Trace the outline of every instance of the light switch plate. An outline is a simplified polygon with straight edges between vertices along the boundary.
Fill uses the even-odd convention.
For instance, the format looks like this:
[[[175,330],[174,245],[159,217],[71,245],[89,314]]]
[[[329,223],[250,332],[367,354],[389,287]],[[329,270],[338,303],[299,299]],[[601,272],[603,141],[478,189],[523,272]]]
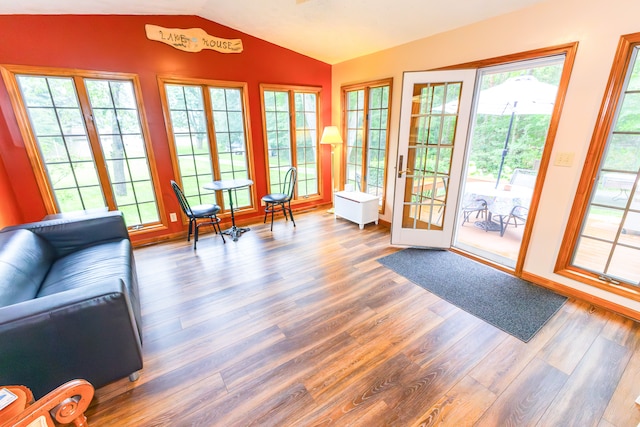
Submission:
[[[559,152],[556,156],[555,160],[554,165],[564,167],[571,167],[573,163],[575,153],[573,152]]]

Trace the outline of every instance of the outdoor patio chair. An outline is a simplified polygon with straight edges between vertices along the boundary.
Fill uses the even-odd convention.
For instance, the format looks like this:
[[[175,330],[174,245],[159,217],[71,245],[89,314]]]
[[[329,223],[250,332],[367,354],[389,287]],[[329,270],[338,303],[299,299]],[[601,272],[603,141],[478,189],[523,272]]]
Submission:
[[[516,229],[518,225],[522,225],[526,222],[528,214],[528,208],[521,206],[514,206],[505,223],[501,235],[505,234],[504,232],[509,224],[513,224]]]
[[[470,219],[472,214],[475,213],[475,218],[477,219],[481,217],[486,220],[487,218],[488,209],[486,200],[479,198],[467,198],[470,200],[463,200],[464,204],[462,208],[463,219],[462,226],[467,222],[471,222]]]
[[[516,185],[529,188],[534,188],[537,177],[537,171],[533,170],[523,169],[515,169],[510,181],[510,185]]]

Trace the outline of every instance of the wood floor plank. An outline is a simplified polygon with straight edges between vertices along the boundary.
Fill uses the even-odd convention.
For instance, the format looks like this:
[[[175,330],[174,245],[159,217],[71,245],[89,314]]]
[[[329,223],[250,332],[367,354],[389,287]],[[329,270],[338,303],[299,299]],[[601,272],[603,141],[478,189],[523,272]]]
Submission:
[[[612,424],[607,421],[608,420],[603,419],[599,421],[598,427],[616,427],[616,424]],[[629,424],[630,426],[633,424]]]
[[[394,307],[397,318],[389,313],[383,313],[364,323],[363,327],[348,331],[350,335],[354,336],[360,346],[337,358],[332,358],[332,362],[323,369],[319,369],[304,382],[310,392],[319,403],[330,399],[341,392],[341,384],[356,382],[356,379],[365,376],[367,372],[382,364],[387,360],[402,352],[414,334],[420,335],[433,328],[442,322],[441,318],[427,311],[410,316],[404,314],[402,307]],[[395,324],[391,326],[386,322]],[[394,332],[389,334],[390,329]]]
[[[496,399],[496,395],[469,376],[466,376],[435,403],[432,407],[427,410],[418,421],[413,424],[414,427],[443,426],[473,426],[491,405]]]
[[[474,368],[469,375],[497,395],[501,394],[527,366],[547,343],[551,340],[565,323],[571,314],[568,310],[560,309],[539,333],[526,343],[512,336],[507,337],[493,352]]]
[[[181,399],[162,399],[163,395],[170,393],[175,396],[186,395],[201,395],[205,394],[212,400],[228,393],[219,374],[215,374],[208,377],[201,377],[194,381],[193,377],[183,376],[184,372],[173,371],[152,381],[148,381],[135,388],[112,399],[103,411],[96,411],[96,407],[91,408],[86,412],[89,419],[99,418],[101,423],[93,425],[108,426],[122,426],[122,419],[126,419],[129,425],[177,425],[185,411],[198,411],[198,400],[185,402]]]
[[[205,407],[201,410],[184,414],[180,420],[178,425],[193,426],[209,426],[213,425],[228,426],[269,426],[287,425],[285,420],[295,418],[299,413],[303,413],[313,406],[313,401],[302,384],[294,384],[283,389],[278,389],[276,393],[272,393],[265,399],[250,401],[243,401],[238,397],[235,402],[248,403],[251,409],[247,411],[243,405],[233,406],[234,411],[228,410],[216,412]],[[220,405],[216,405],[215,409],[230,409]],[[242,396],[247,399],[251,396]]]
[[[555,400],[544,416],[544,422],[550,425],[566,425],[595,426],[599,423],[623,372],[631,356],[631,351],[603,337],[598,337],[588,351]]]
[[[429,310],[428,299],[412,297],[405,299],[398,299],[395,304],[391,305],[385,310],[379,311],[369,319],[356,325],[348,332],[362,343],[373,340],[377,338],[382,338],[386,340],[390,343],[396,343],[410,337],[415,336],[416,332],[415,328],[422,328],[425,333],[444,320]],[[394,334],[390,335],[390,331]]]
[[[197,251],[184,239],[135,249],[141,298],[144,367],[138,381],[119,380],[98,389],[87,415],[92,426],[297,426],[400,426],[425,425],[460,426],[509,425],[514,419],[524,425],[538,419],[540,426],[591,425],[633,427],[640,422],[640,412],[634,403],[640,378],[640,328],[637,323],[571,298],[530,342],[526,344],[441,299],[380,264],[377,259],[401,249],[389,245],[389,230],[383,225],[367,225],[365,229],[320,210],[297,214],[295,228],[290,221],[275,221],[273,233],[267,224],[257,223],[237,241],[224,243],[212,233],[201,235]],[[556,393],[561,378],[565,382]]]
[[[213,316],[207,320],[187,328],[182,328],[176,331],[172,331],[161,338],[150,343],[143,348],[146,357],[151,360],[159,357],[163,358],[168,354],[174,351],[181,351],[192,348],[195,345],[215,339],[218,341],[221,346],[232,344],[234,340],[238,340],[245,339],[255,333],[265,329],[265,325],[255,321],[255,319],[241,311],[218,316]]]
[[[601,309],[582,303],[581,309],[576,311],[567,321],[565,326],[546,345],[541,351],[540,357],[544,360],[566,373],[570,375],[602,330],[607,321],[608,313]]]
[[[610,340],[633,351],[640,349],[640,323],[634,321],[630,319],[614,313],[609,313],[609,318],[602,331],[601,336]]]
[[[489,426],[494,425],[523,426],[544,425],[562,425],[549,423],[546,419],[542,420],[546,410],[567,381],[568,375],[539,359],[534,358],[523,370],[510,386],[500,395],[478,422],[478,425],[484,425]]]
[[[297,330],[290,333],[285,340],[279,342],[262,353],[253,355],[243,359],[238,363],[222,372],[227,387],[231,388],[251,377],[258,375],[275,367],[282,363],[282,360],[288,360],[294,358],[296,354],[304,352],[315,346],[320,342],[331,339],[335,335],[348,328],[351,323],[356,323],[370,317],[372,313],[368,307],[355,306],[350,309],[337,313],[318,324],[313,324],[306,330]],[[286,336],[288,331],[283,331]]]
[[[640,395],[640,352],[637,348],[629,362],[603,415],[603,419],[612,425],[627,426],[636,426],[640,417],[640,405],[634,402]]]
[[[378,410],[377,404],[384,401],[388,395],[398,395],[402,392],[401,385],[399,381],[405,370],[411,367],[412,362],[401,353],[378,365],[364,376],[360,377],[358,382],[353,382],[349,385],[338,395],[304,417],[295,422],[299,425],[348,425],[367,415],[372,406],[374,411]]]
[[[498,345],[505,337],[503,332],[487,324],[481,324],[462,337],[444,353],[440,353],[436,358],[426,360],[421,366],[419,371],[409,373],[400,379],[403,389],[394,401],[386,400],[388,406],[394,410],[393,414],[386,418],[385,422],[403,425],[408,425],[414,423],[423,416],[422,411],[432,406],[470,371],[475,365]]]
[[[448,318],[447,321],[440,324],[436,327],[423,335],[418,337],[414,340],[412,345],[405,350],[406,355],[419,365],[426,365],[432,360],[445,353],[473,330],[483,325],[482,321],[464,311],[458,310],[455,314]]]
[[[248,359],[252,357],[259,357],[264,352],[285,341],[287,337],[275,326],[270,326],[251,335],[242,340],[226,345],[219,345],[216,337],[203,338],[197,345],[176,348],[166,352],[160,357],[148,360],[149,373],[140,381],[145,381],[153,378],[157,375],[166,375],[173,367],[186,366],[190,364],[205,363],[215,366],[215,372],[220,372],[234,366],[239,358]]]

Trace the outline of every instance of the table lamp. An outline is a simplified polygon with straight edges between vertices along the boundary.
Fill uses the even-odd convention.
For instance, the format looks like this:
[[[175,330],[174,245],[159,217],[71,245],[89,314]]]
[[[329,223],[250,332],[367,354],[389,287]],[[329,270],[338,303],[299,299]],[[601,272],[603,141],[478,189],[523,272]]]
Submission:
[[[335,153],[334,153],[336,146],[343,143],[338,127],[334,126],[326,126],[321,137],[320,144],[331,144],[331,177],[332,199],[333,202],[333,193],[337,190],[335,187],[335,173],[336,169],[335,162]],[[332,207],[329,212],[333,211]]]

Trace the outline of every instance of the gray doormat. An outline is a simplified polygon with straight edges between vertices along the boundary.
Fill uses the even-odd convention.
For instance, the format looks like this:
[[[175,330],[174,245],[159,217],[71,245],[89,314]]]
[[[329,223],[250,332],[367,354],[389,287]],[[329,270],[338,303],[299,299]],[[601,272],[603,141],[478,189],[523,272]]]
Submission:
[[[527,343],[559,309],[568,299],[551,291],[455,253],[448,251],[408,248],[379,259],[378,262],[452,304],[518,338]]]

